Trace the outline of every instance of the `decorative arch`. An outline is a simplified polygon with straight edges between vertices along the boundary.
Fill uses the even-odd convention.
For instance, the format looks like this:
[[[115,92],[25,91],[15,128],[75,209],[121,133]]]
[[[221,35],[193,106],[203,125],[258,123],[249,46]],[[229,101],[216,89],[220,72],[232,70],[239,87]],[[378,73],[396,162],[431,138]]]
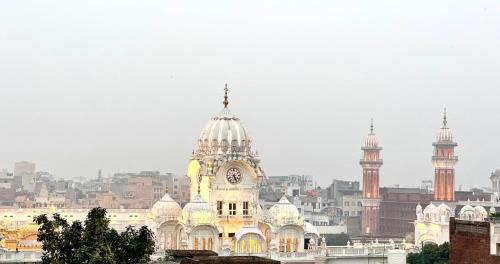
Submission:
[[[179,223],[176,221],[166,221],[162,223],[161,223],[157,229],[156,235],[157,237],[158,247],[160,250],[179,249],[179,235],[178,231]]]
[[[196,250],[210,250],[218,252],[219,246],[219,232],[217,228],[213,226],[206,225],[202,225],[194,228],[190,233],[189,238],[191,246],[191,249]]]
[[[270,244],[273,238],[273,227],[267,223],[259,222],[258,226],[264,236],[265,240],[263,245],[262,246],[263,252],[268,252],[270,248]]]
[[[421,241],[424,245],[429,244],[436,244],[437,246],[437,236],[432,234],[429,234],[428,232],[423,234],[419,237],[418,241]]]
[[[261,253],[264,251],[263,247],[265,244],[266,239],[265,238],[262,234],[251,232],[252,233],[247,233],[243,235],[238,239],[237,244],[236,252],[241,253],[248,253],[250,254]]]
[[[279,252],[299,252],[303,251],[304,245],[304,230],[301,226],[295,225],[286,225],[278,229],[277,236],[278,246]]]

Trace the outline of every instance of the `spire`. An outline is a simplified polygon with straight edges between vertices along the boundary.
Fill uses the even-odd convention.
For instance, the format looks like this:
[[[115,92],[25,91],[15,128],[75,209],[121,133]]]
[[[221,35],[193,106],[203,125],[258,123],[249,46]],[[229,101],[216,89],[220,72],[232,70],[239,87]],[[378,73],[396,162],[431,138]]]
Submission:
[[[447,125],[447,115],[446,108],[444,108],[443,119],[443,127],[444,129]]]
[[[165,193],[168,194],[169,192],[168,185],[166,185],[165,189]]]
[[[228,98],[228,89],[227,84],[226,82],[224,90],[225,92],[223,104],[224,104],[224,108],[228,108],[227,107],[229,103]]]
[[[373,123],[373,118],[371,118],[370,135],[371,134],[373,134],[373,128],[374,130]]]

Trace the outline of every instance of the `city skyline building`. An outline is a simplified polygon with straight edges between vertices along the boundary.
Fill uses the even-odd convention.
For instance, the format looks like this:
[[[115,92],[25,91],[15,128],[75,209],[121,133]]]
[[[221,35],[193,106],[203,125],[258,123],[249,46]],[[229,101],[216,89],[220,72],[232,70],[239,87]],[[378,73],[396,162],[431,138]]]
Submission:
[[[21,184],[24,190],[31,191],[35,190],[34,189],[35,173],[36,167],[35,163],[30,162],[26,161],[22,161],[18,162],[15,162],[14,167],[14,177],[20,178],[21,180]]]

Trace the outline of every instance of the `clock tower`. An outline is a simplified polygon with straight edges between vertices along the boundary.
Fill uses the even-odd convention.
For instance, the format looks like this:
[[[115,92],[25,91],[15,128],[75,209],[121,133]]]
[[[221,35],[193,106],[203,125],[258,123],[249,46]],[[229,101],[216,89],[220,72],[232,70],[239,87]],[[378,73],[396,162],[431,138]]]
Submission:
[[[373,119],[371,123],[370,132],[365,141],[365,145],[361,148],[363,152],[363,156],[359,163],[363,169],[363,181],[362,204],[363,207],[362,212],[362,234],[379,234],[379,211],[381,199],[379,195],[379,170],[383,162],[380,158],[380,151],[383,149],[377,144],[379,144],[378,140],[373,130]]]
[[[188,171],[188,175],[191,180],[191,200],[199,193],[202,198],[213,206],[216,210],[220,225],[225,237],[230,237],[243,227],[256,225],[257,221],[255,216],[257,211],[259,189],[264,173],[260,166],[260,158],[251,148],[251,138],[239,118],[232,114],[229,108],[228,89],[226,84],[222,111],[210,120],[202,131],[198,141],[198,147],[193,154]]]

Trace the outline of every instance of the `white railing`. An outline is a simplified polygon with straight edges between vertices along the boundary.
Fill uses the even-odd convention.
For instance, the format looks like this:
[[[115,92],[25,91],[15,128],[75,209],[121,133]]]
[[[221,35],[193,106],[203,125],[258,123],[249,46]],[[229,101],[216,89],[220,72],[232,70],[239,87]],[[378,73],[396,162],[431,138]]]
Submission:
[[[16,263],[41,262],[41,258],[42,254],[41,252],[27,251],[12,251],[1,249],[0,250],[0,263]]]

